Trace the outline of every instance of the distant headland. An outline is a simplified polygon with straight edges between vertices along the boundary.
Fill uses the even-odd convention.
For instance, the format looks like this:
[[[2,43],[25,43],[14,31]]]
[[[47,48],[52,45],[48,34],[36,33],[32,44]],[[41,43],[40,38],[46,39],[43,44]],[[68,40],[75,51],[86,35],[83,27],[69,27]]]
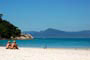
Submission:
[[[3,14],[0,14],[0,40],[2,40],[9,39],[7,40],[13,39],[11,40],[15,39],[13,40],[19,40],[32,39],[33,38],[32,35],[28,34],[22,34],[21,30],[16,26],[9,22],[9,21],[2,19]]]
[[[48,28],[48,29],[41,31],[37,32],[39,31],[25,31],[22,33],[26,34],[30,34],[36,38],[90,38],[90,30],[81,31],[75,32],[69,32],[58,30],[59,29]]]

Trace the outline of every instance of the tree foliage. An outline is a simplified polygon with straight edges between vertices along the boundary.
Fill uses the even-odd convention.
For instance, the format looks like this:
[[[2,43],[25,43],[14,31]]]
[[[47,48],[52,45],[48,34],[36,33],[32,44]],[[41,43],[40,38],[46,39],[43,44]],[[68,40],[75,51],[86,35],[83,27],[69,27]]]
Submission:
[[[21,30],[17,27],[12,24],[6,20],[3,20],[2,17],[4,15],[0,14],[0,37],[3,38],[10,39],[11,37],[15,37],[20,36],[21,32]]]

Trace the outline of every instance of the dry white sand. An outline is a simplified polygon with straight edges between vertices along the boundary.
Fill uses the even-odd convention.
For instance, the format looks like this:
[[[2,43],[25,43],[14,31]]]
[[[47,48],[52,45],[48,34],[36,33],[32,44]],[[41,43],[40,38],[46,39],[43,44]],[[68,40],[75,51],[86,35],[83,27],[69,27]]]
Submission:
[[[15,50],[5,49],[5,47],[0,47],[0,60],[90,60],[90,49],[66,49],[62,48],[58,49],[51,49],[47,48],[49,49],[37,48],[19,48],[19,50]]]

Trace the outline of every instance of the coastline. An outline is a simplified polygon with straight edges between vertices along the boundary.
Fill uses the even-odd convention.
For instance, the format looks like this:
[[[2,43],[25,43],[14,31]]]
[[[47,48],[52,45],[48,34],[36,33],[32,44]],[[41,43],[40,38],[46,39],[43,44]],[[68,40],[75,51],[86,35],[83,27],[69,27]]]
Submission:
[[[22,48],[22,47],[17,50],[9,49],[5,49],[5,47],[0,47],[0,60],[90,60],[90,48],[83,48],[85,49],[77,48],[45,48],[47,49],[41,48]]]

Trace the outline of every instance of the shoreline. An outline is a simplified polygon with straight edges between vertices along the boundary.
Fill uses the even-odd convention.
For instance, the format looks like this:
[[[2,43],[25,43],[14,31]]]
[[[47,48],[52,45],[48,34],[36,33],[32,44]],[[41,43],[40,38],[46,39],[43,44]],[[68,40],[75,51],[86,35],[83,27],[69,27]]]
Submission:
[[[24,48],[26,48],[30,49],[28,48],[39,49],[84,49],[82,50],[86,49],[90,49],[90,47],[88,48],[48,48],[40,47],[42,48],[38,47],[23,47],[17,46],[21,49]],[[5,48],[7,46],[0,46],[0,47]]]

